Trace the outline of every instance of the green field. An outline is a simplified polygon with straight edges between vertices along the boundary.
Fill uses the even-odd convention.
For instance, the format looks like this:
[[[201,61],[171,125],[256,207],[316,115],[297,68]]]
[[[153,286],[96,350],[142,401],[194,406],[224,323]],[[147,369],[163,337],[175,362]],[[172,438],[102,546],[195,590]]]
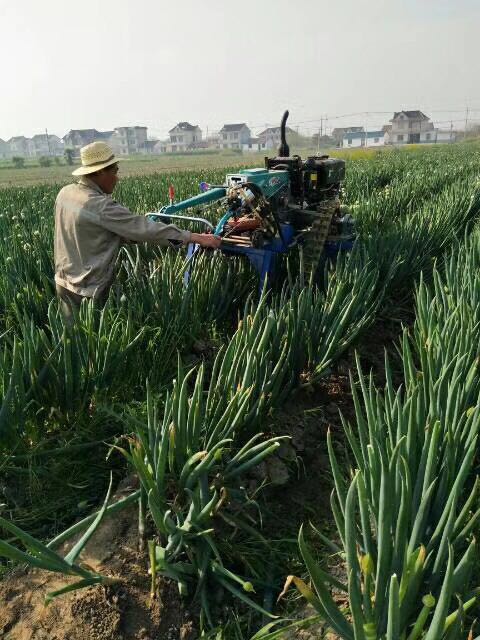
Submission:
[[[0,597],[8,604],[17,565],[29,565],[44,577],[43,592],[80,589],[75,596],[53,594],[55,601],[115,594],[119,615],[127,616],[129,598],[135,603],[138,626],[160,635],[152,605],[173,581],[195,627],[211,638],[251,638],[263,624],[277,622],[255,640],[295,636],[274,631],[293,625],[314,625],[313,637],[352,640],[466,640],[480,610],[477,541],[480,523],[477,442],[480,429],[480,379],[478,368],[480,329],[480,145],[473,144],[384,151],[344,152],[348,169],[342,197],[356,218],[359,238],[354,249],[311,281],[302,272],[298,254],[283,266],[283,280],[259,300],[256,276],[242,260],[205,252],[197,259],[188,284],[184,284],[185,254],[146,246],[124,247],[117,261],[118,278],[102,313],[86,305],[74,330],[67,332],[53,295],[53,207],[59,184],[67,180],[70,167],[0,169],[0,410],[1,570]],[[201,179],[218,185],[229,168],[263,165],[263,156],[217,155],[193,159],[185,157],[124,161],[116,199],[141,214],[168,202],[168,187],[173,182],[178,199],[196,194]],[[140,553],[142,578],[132,579],[127,562],[97,567],[86,561],[93,530],[105,526],[90,516],[112,499],[107,488],[134,473],[140,486],[126,501],[137,504],[144,547]],[[15,639],[31,626],[7,606],[0,621]],[[85,518],[70,549],[61,548],[62,532]],[[344,376],[346,389],[332,409],[331,391]],[[289,574],[291,590],[275,604]],[[219,215],[213,206],[201,213],[214,221]],[[24,592],[34,589],[28,576],[21,576]],[[294,588],[313,606],[306,611]],[[111,539],[111,555],[123,554]],[[280,468],[283,484],[275,489]],[[346,408],[340,419],[337,403]]]
[[[220,168],[234,165],[249,166],[263,166],[265,153],[237,153],[225,151],[216,153],[204,153],[176,155],[172,154],[161,156],[129,156],[121,159],[121,175],[127,177],[147,175],[160,172],[175,172],[181,170],[189,170],[195,168]],[[24,168],[18,169],[14,168],[11,162],[4,161],[0,163],[0,187],[41,184],[63,183],[71,179],[71,172],[78,165],[68,166],[62,158],[62,165],[53,164],[49,167],[41,167],[34,160],[27,160]]]
[[[266,153],[239,153],[226,150],[218,152],[179,154],[171,154],[160,156],[147,155],[141,156],[130,156],[121,159],[121,176],[130,177],[155,174],[161,172],[168,173],[196,169],[221,168],[235,166],[263,166]],[[11,161],[0,161],[0,187],[61,183],[71,180],[71,172],[78,165],[68,166],[61,157],[59,165],[53,164],[48,167],[41,167],[36,160],[26,159],[24,168],[18,169],[14,167]],[[364,157],[384,152],[391,152],[391,149],[373,150],[349,150],[325,149],[320,152],[347,158]],[[303,149],[295,150],[304,157],[315,154],[317,149]],[[270,150],[267,155],[273,155]]]

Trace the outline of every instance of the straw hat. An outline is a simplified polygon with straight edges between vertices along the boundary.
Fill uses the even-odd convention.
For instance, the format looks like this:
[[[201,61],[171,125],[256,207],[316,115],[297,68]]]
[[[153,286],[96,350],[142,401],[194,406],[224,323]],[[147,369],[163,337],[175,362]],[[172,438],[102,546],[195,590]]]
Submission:
[[[120,160],[115,157],[113,150],[106,143],[98,141],[87,145],[80,149],[80,153],[82,165],[73,171],[71,175],[78,176],[85,175],[96,172],[118,162]]]

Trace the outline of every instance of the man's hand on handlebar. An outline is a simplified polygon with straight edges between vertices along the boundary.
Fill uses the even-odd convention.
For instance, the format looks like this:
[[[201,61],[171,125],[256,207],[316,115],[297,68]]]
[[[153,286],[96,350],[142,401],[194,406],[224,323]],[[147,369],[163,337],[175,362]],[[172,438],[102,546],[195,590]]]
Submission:
[[[215,249],[219,247],[221,243],[221,238],[212,234],[205,234],[191,233],[190,243],[198,244],[205,248],[210,248]]]

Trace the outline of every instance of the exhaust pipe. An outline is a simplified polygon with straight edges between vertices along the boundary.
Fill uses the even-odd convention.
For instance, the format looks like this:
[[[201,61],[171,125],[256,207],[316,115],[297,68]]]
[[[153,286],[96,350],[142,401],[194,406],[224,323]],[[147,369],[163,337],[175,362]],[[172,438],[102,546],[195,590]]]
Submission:
[[[278,152],[279,157],[289,157],[290,153],[289,151],[289,147],[286,141],[286,122],[288,118],[289,114],[289,110],[286,110],[283,115],[281,122],[281,143]]]

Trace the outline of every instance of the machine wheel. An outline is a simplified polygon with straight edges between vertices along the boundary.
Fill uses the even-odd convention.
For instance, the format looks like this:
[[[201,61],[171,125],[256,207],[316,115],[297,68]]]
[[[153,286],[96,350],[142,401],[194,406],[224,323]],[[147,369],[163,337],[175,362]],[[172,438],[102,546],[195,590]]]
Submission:
[[[309,232],[305,239],[304,248],[304,262],[306,275],[315,274],[319,265],[324,248],[325,242],[328,236],[333,215],[337,206],[337,200],[332,200],[324,203],[321,210],[318,215],[314,220],[312,224]]]

